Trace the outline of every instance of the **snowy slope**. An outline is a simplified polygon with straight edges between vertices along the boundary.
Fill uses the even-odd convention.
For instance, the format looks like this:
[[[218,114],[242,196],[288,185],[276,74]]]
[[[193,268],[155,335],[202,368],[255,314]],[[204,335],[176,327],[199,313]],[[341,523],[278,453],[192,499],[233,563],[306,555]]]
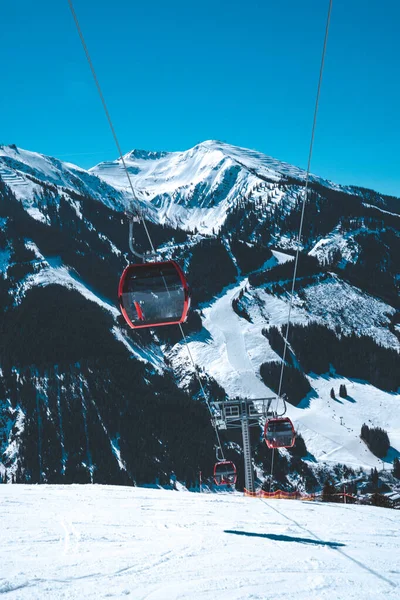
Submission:
[[[223,243],[236,267],[239,261],[232,254],[230,236],[261,246],[272,245],[281,249],[293,247],[304,171],[257,152],[216,141],[208,141],[182,152],[150,152],[134,150],[125,156],[136,194],[150,221],[200,233],[187,236],[180,245],[173,242],[174,232],[160,236],[164,254],[173,256],[191,270],[191,254],[203,240],[201,233],[212,235],[223,227]],[[95,285],[84,280],[90,269],[109,282],[122,265],[126,244],[110,221],[121,219],[119,214],[95,214],[100,202],[119,212],[131,204],[131,196],[126,175],[119,160],[99,164],[88,172],[71,164],[11,146],[0,146],[0,177],[11,189],[31,216],[77,238],[82,244],[73,248],[74,260],[56,248],[51,258],[50,251],[39,251],[45,244],[48,228],[36,232],[36,251],[24,232],[25,246],[35,250],[37,262],[33,271],[16,270],[23,273],[19,281],[11,277],[19,258],[14,258],[11,238],[0,247],[0,277],[7,277],[15,304],[22,301],[30,288],[56,284],[75,290],[116,317],[120,314],[111,301],[95,291]],[[246,277],[240,276],[217,297],[202,307],[203,330],[188,338],[195,361],[224,388],[229,396],[261,397],[272,394],[259,377],[260,364],[279,359],[262,333],[262,328],[285,325],[288,312],[287,295],[274,295],[260,288],[251,288]],[[360,442],[358,435],[363,422],[387,429],[393,446],[392,458],[400,449],[399,420],[395,408],[399,396],[382,392],[365,383],[309,377],[315,395],[298,408],[289,407],[289,413],[306,440],[308,448],[317,461],[379,467],[379,462]],[[358,236],[371,232],[384,259],[368,263],[367,277],[374,267],[379,276],[387,267],[394,280],[400,278],[395,240],[379,239],[380,232],[394,231],[397,222],[396,199],[387,200],[372,191],[343,187],[312,175],[317,227],[309,229],[303,246],[323,264],[343,268],[349,263],[356,265],[365,250]],[[331,329],[371,336],[381,345],[400,350],[399,325],[395,301],[392,306],[343,281],[338,274],[326,273],[295,295],[292,322],[301,324],[315,321]],[[163,367],[162,351],[136,346],[116,325],[111,332],[136,357],[151,363],[157,372]],[[186,348],[179,343],[169,353],[175,373],[184,387],[193,373]],[[362,214],[364,206],[367,216],[361,224],[348,229],[334,209],[338,198],[345,205],[356,197],[356,215]],[[349,390],[354,382],[354,402],[330,403],[329,390],[344,382]],[[242,301],[251,322],[238,316],[232,309],[232,302],[242,293]],[[293,257],[275,250],[266,269]],[[383,229],[381,215],[374,223],[370,211],[378,206],[386,221]],[[105,259],[110,269],[103,272]],[[85,194],[97,201],[82,199]],[[2,229],[8,219],[0,219]],[[195,267],[192,282],[196,285]]]
[[[228,212],[242,199],[255,198],[265,217],[284,200],[290,212],[301,192],[301,188],[296,189],[296,182],[305,181],[305,171],[256,151],[209,139],[183,152],[153,152],[134,150],[124,156],[135,192],[136,198],[147,217],[155,222],[207,233],[218,230],[225,222]],[[132,195],[127,177],[120,159],[100,163],[88,171],[74,165],[55,158],[9,146],[1,145],[0,150],[0,176],[22,202],[33,217],[46,222],[40,208],[41,184],[54,185],[61,194],[71,192],[83,195],[88,195],[102,202],[108,207],[121,211],[132,207]],[[381,204],[380,209],[385,211],[385,200],[375,193],[350,186],[341,186],[312,174],[309,181],[328,189],[367,198],[366,207]],[[293,189],[282,192],[282,184],[291,182]]]
[[[238,199],[251,196],[255,191],[262,204],[279,203],[282,195],[276,184],[288,177],[304,180],[306,174],[303,170],[255,151],[212,140],[208,140],[186,151],[157,153],[141,151],[133,151],[123,157],[128,168],[138,197],[148,202],[153,210],[157,209],[155,217],[159,222],[165,222],[188,229],[196,228],[203,233],[210,233],[213,229],[218,230],[225,220],[228,211]],[[127,190],[128,182],[120,159],[112,162],[102,162],[89,171],[126,195],[128,203],[131,195]],[[325,186],[340,189],[335,184],[312,175],[311,179]]]
[[[59,257],[45,258],[33,242],[26,242],[26,247],[33,250],[38,260],[35,265],[38,272],[27,275],[19,284],[14,296],[16,304],[20,304],[29,289],[33,287],[45,287],[49,285],[56,284],[64,286],[69,289],[74,289],[87,299],[97,304],[102,308],[110,312],[114,318],[120,314],[117,308],[107,300],[101,298],[91,290],[88,287],[74,272],[64,265]]]
[[[12,600],[66,598],[70,599],[131,598],[137,600],[264,600],[286,598],[326,600],[397,600],[399,596],[400,574],[400,545],[398,513],[393,510],[366,506],[337,505],[278,500],[267,501],[243,497],[238,494],[196,494],[138,488],[95,486],[44,486],[2,485],[2,507],[0,592]]]
[[[60,193],[71,191],[83,195],[87,194],[101,201],[108,207],[123,210],[123,202],[121,194],[101,180],[80,167],[34,152],[24,150],[12,145],[8,146],[0,145],[0,177],[11,189],[15,195],[23,204],[29,214],[39,220],[47,222],[40,210],[40,198],[43,191],[41,184],[55,186]]]
[[[35,264],[36,272],[28,275],[19,283],[14,293],[14,304],[20,304],[28,291],[34,287],[45,287],[51,285],[60,285],[78,292],[86,299],[96,304],[111,314],[115,321],[120,314],[119,309],[107,299],[102,297],[92,289],[71,269],[64,265],[59,257],[45,258],[33,242],[27,241],[25,245],[35,253],[37,260]],[[112,329],[113,336],[126,347],[132,357],[142,361],[150,363],[159,373],[164,369],[164,360],[160,349],[154,345],[144,348],[132,342],[123,332],[120,328],[115,325]]]
[[[288,297],[268,294],[263,290],[249,287],[247,278],[242,278],[237,285],[225,290],[220,297],[202,309],[203,319],[203,331],[188,338],[190,350],[196,364],[215,379],[231,398],[238,397],[261,398],[275,395],[262,381],[259,373],[261,363],[280,360],[261,331],[266,327],[286,325],[289,307]],[[317,461],[335,464],[339,462],[355,467],[382,468],[382,462],[369,451],[359,437],[362,425],[366,423],[370,426],[383,428],[388,432],[394,451],[387,459],[391,462],[396,454],[400,454],[400,414],[398,410],[400,394],[391,394],[377,389],[365,382],[351,381],[345,378],[325,377],[308,378],[314,391],[314,397],[305,399],[298,407],[288,406],[288,414],[305,440],[309,451]],[[321,323],[332,329],[339,325],[345,332],[355,331],[360,334],[372,336],[385,346],[400,349],[399,341],[387,328],[388,316],[395,311],[389,306],[369,296],[353,286],[334,278],[330,281],[306,287],[301,300],[296,294],[291,317],[291,324],[305,324],[312,321]],[[183,386],[187,385],[193,372],[185,344],[177,344],[169,354],[177,376]],[[238,316],[232,309],[232,301],[245,288],[244,300],[251,322]],[[346,384],[350,399],[331,400],[330,391],[332,387],[338,392],[340,384]],[[284,260],[285,254],[279,253],[280,262]]]
[[[339,326],[343,333],[348,334],[354,332],[358,335],[366,335],[375,339],[380,345],[400,350],[400,341],[388,328],[390,318],[396,311],[393,307],[365,293],[360,289],[341,280],[336,275],[332,275],[323,282],[310,285],[304,289],[301,300],[297,294],[294,305],[305,310],[310,317],[332,329]]]
[[[289,412],[292,416],[297,430],[305,440],[307,448],[317,461],[333,464],[341,463],[356,468],[360,466],[368,470],[372,468],[383,469],[390,469],[394,456],[400,457],[400,419],[398,410],[400,398],[400,394],[391,394],[378,389],[367,383],[340,377],[316,376],[309,378],[310,384],[316,392],[316,397],[303,401],[298,408],[289,407]],[[371,453],[360,437],[361,426],[365,423],[370,427],[381,427],[387,431],[392,447],[389,451],[387,459],[383,462]],[[345,399],[338,396],[341,383],[346,387],[349,396]],[[334,387],[336,399],[330,398],[330,391]]]
[[[329,261],[335,252],[340,252],[341,259],[347,262],[354,263],[356,262],[360,252],[359,244],[354,239],[356,232],[352,231],[351,233],[343,233],[338,226],[329,234],[325,237],[320,239],[315,245],[310,252],[310,255],[316,256],[321,263]]]

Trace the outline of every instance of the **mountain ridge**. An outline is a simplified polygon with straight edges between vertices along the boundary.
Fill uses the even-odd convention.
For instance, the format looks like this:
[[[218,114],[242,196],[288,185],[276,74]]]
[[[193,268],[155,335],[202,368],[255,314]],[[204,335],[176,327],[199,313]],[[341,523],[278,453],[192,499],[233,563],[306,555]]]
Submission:
[[[305,171],[256,151],[242,148],[214,140],[208,140],[182,152],[132,150],[124,156],[140,207],[152,221],[188,229],[196,227],[204,233],[210,233],[223,225],[227,211],[233,208],[239,197],[246,198],[257,192],[261,202],[268,203],[268,194],[262,184],[270,183],[273,203],[279,200],[277,185],[296,180],[301,187],[306,175]],[[0,146],[0,176],[10,184],[16,196],[26,199],[28,189],[21,191],[20,186],[31,186],[30,196],[41,194],[32,177],[44,183],[82,194],[88,194],[116,210],[121,211],[129,207],[132,201],[128,183],[120,159],[99,163],[88,170],[66,162],[11,146]],[[397,199],[355,186],[342,186],[311,174],[309,183],[320,185],[326,188],[365,198],[377,208],[385,211],[389,205],[400,213],[400,207],[395,207]]]
[[[148,482],[174,468],[180,478],[193,478],[193,468],[208,473],[213,458],[213,434],[186,351],[173,328],[138,334],[127,329],[117,312],[117,279],[129,260],[127,226],[122,219],[130,193],[119,161],[101,163],[90,172],[35,153],[4,145],[0,150],[0,302],[2,306],[0,356],[0,442],[6,473],[20,481],[45,481]],[[277,349],[287,313],[292,267],[289,262],[296,244],[304,187],[303,171],[252,151],[209,140],[183,153],[148,153],[136,150],[125,155],[154,244],[164,258],[177,260],[185,267],[193,294],[193,311],[185,329],[190,348],[212,398],[274,393],[273,372],[280,359]],[[322,466],[338,459],[363,468],[380,464],[358,438],[364,418],[389,431],[392,448],[387,458],[388,465],[400,448],[400,426],[394,409],[399,387],[388,369],[397,370],[400,343],[400,237],[398,231],[397,199],[351,186],[344,188],[313,176],[309,187],[294,304],[294,336],[290,342],[294,368],[314,393],[288,409],[317,463],[301,462],[307,476],[308,486],[318,486],[324,476]],[[173,436],[177,414],[180,410],[180,425],[189,435],[193,410],[204,425],[201,457],[193,446],[190,461],[181,441]],[[331,402],[328,390],[338,385],[354,386],[355,402]],[[147,249],[147,241],[140,223],[133,226],[138,249]],[[283,453],[279,458],[281,470],[298,468],[294,459]],[[160,418],[152,419],[151,406],[141,406],[139,396],[155,403]],[[373,408],[376,402],[387,404],[390,420]],[[347,429],[337,423],[339,409],[352,425]],[[121,371],[119,363],[138,375],[141,384]],[[60,449],[52,457],[44,452],[45,442]],[[77,433],[63,427],[63,418],[71,421]],[[230,450],[232,460],[241,462],[236,450]],[[108,393],[112,396],[113,410],[108,409]],[[121,418],[131,423],[131,435]],[[320,339],[326,350],[317,351]]]

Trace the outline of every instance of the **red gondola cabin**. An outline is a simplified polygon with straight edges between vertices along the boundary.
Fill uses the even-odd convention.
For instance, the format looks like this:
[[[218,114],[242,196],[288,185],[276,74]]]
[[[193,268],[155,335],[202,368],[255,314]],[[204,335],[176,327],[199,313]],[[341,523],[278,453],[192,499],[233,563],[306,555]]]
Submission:
[[[264,431],[264,438],[266,443],[269,448],[284,448],[293,447],[295,440],[295,431],[292,423],[290,419],[286,417],[287,418],[274,418],[266,420]]]
[[[229,461],[220,461],[215,464],[213,477],[214,479],[214,483],[219,486],[222,485],[234,485],[237,480],[237,475],[236,468],[233,462]]]
[[[128,325],[134,329],[183,323],[187,318],[190,302],[189,290],[185,275],[179,265],[174,260],[154,263],[134,264],[127,266],[122,274],[119,285],[118,294],[121,311]]]

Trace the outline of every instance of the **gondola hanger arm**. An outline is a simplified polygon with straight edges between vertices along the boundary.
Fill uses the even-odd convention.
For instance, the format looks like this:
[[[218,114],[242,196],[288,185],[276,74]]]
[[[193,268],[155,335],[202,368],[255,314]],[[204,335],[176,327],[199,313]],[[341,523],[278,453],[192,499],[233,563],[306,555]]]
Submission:
[[[222,447],[218,446],[216,448],[216,458],[217,462],[223,462],[225,459],[223,454]]]
[[[158,258],[158,254],[155,252],[149,252],[141,253],[137,251],[134,245],[133,223],[136,221],[140,221],[140,217],[134,213],[126,212],[127,217],[129,222],[129,247],[132,254],[144,262],[148,260],[153,261]]]
[[[281,418],[279,417],[283,417],[286,414],[287,410],[286,400],[287,396],[286,393],[283,393],[280,399],[282,400],[284,409],[282,413],[276,413],[276,417]]]

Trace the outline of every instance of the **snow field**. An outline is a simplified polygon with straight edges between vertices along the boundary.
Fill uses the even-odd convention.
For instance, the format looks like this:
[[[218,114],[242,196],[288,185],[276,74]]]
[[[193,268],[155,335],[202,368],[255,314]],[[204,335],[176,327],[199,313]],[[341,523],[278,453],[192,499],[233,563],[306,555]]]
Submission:
[[[400,570],[399,512],[374,507],[322,504],[307,502],[246,498],[239,494],[198,494],[150,489],[103,486],[46,486],[2,485],[2,505],[0,593],[11,599],[26,600],[65,598],[72,599],[129,598],[137,600],[276,600],[291,597],[297,600],[324,599],[374,600],[399,598]]]
[[[26,211],[34,218],[46,224],[48,219],[41,211],[41,198],[43,190],[41,186],[30,179],[28,175],[40,181],[57,186],[59,192],[65,194],[66,189],[71,190],[79,194],[86,193],[103,202],[107,206],[119,210],[123,209],[122,196],[119,191],[109,187],[105,182],[78,166],[50,157],[37,153],[10,146],[0,145],[0,176],[12,190],[18,200],[21,200]]]
[[[398,338],[388,330],[390,319],[396,311],[393,307],[363,292],[358,288],[332,276],[326,281],[308,286],[301,291],[304,299],[300,300],[298,295],[295,300],[295,306],[301,307],[306,310],[309,316],[331,328],[339,327],[342,332],[348,335],[353,332],[359,335],[371,336],[377,343],[389,348],[400,350],[400,344]]]
[[[343,463],[354,468],[383,468],[383,462],[373,455],[359,437],[363,422],[372,427],[381,427],[388,432],[392,447],[388,456],[388,462],[392,462],[395,455],[400,455],[400,414],[399,409],[400,395],[384,392],[368,384],[341,377],[315,377],[308,378],[315,392],[297,407],[288,405],[288,415],[305,440],[308,450],[318,462],[335,464]],[[261,333],[264,327],[287,325],[288,299],[271,295],[260,289],[247,289],[243,301],[251,317],[252,323],[238,316],[232,309],[232,300],[237,297],[242,289],[248,288],[248,281],[244,278],[235,286],[225,289],[219,297],[203,309],[203,331],[188,338],[189,346],[195,362],[218,382],[225,390],[230,398],[239,397],[259,398],[275,396],[274,392],[263,383],[259,374],[260,364],[269,361],[278,361],[279,357],[271,348],[268,341]],[[360,334],[374,333],[374,337],[390,347],[398,347],[398,340],[386,327],[392,308],[382,302],[368,296],[352,286],[332,279],[332,282],[306,287],[303,300],[296,296],[291,315],[291,323],[305,324],[313,318],[333,329],[337,325],[349,333],[351,321]],[[192,370],[184,344],[177,344],[170,354],[174,370],[183,386],[187,384]],[[338,397],[340,384],[345,384],[350,398],[346,400]],[[283,262],[288,255],[274,252],[274,259]],[[331,285],[331,295],[322,293],[322,288]],[[329,398],[332,386],[336,392],[336,401]]]
[[[340,377],[315,376],[307,378],[318,396],[302,402],[298,408],[289,407],[289,414],[293,419],[294,424],[305,440],[307,448],[317,461],[334,464],[342,463],[354,468],[361,467],[368,470],[376,467],[379,471],[383,468],[390,469],[394,456],[400,456],[400,433],[399,394],[391,394],[378,389],[369,384]],[[370,427],[381,427],[387,431],[392,447],[389,451],[387,461],[382,461],[371,453],[364,442],[360,438],[361,426],[365,423]],[[339,386],[345,384],[348,394],[346,399],[339,397]],[[336,398],[332,399],[329,392],[334,387]]]

